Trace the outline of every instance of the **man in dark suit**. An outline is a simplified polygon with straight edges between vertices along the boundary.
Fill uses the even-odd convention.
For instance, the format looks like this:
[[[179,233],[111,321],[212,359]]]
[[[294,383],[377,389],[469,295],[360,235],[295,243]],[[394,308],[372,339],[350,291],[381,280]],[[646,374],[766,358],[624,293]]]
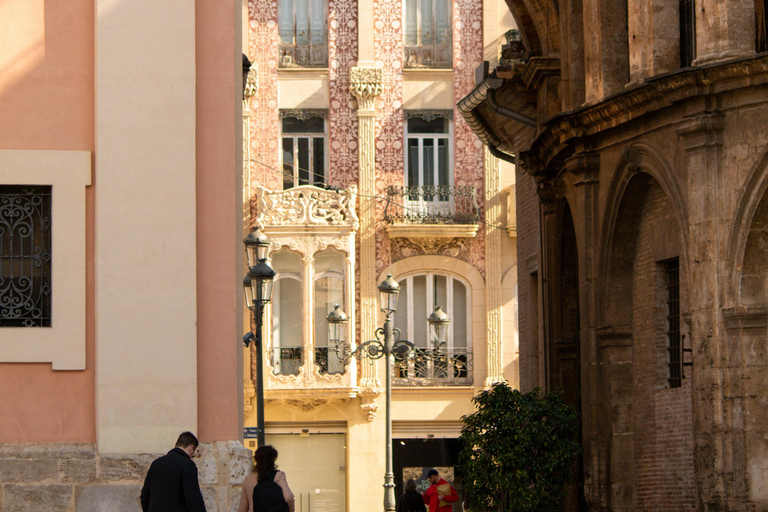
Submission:
[[[198,439],[190,432],[183,432],[179,437],[176,443],[176,447],[165,455],[153,461],[148,471],[140,497],[143,512],[205,512],[206,510],[199,485],[197,468],[192,459],[198,446]]]

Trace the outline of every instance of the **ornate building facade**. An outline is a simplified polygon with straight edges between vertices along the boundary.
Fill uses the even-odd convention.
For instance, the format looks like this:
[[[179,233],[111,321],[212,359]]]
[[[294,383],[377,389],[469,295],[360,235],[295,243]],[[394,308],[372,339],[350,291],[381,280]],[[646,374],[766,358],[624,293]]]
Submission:
[[[422,467],[440,466],[449,472],[456,461],[461,416],[472,412],[471,397],[487,386],[505,379],[517,386],[515,167],[486,152],[455,106],[473,88],[476,67],[484,60],[499,60],[501,47],[515,25],[503,2],[452,0],[273,0],[248,2],[247,54],[252,63],[252,95],[244,101],[245,164],[244,233],[259,225],[271,241],[270,262],[277,273],[273,300],[266,312],[264,364],[267,442],[276,445],[302,512],[326,505],[331,510],[364,510],[381,501],[385,457],[384,362],[346,356],[329,336],[326,317],[337,303],[349,317],[345,346],[350,350],[373,338],[384,318],[378,306],[378,284],[390,273],[402,288],[394,322],[402,337],[416,345],[415,356],[395,362],[392,414],[395,451],[395,481],[400,493],[405,475],[421,476]],[[256,449],[249,435],[257,423],[255,408],[257,350],[246,350],[245,391],[246,446]],[[437,359],[427,331],[427,318],[437,305],[449,315],[451,327]],[[306,453],[321,454],[308,461]]]
[[[492,67],[460,103],[462,113],[491,152],[515,158],[520,170],[517,193],[520,317],[520,379],[523,390],[538,386],[565,389],[567,400],[582,413],[581,436],[584,449],[566,504],[567,510],[671,510],[738,511],[768,508],[765,383],[768,328],[766,229],[768,196],[768,132],[765,127],[768,68],[765,2],[722,2],[699,0],[657,2],[509,0],[508,5],[520,28],[520,36],[503,50],[508,61]]]

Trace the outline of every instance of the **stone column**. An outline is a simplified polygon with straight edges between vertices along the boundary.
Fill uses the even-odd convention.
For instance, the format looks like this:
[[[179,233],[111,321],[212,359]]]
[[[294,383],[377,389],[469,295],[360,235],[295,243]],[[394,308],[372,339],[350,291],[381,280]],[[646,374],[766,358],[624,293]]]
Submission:
[[[766,378],[768,374],[768,353],[765,341],[768,336],[768,306],[739,306],[723,309],[727,343],[724,353],[724,374],[727,385],[724,394],[725,410],[729,412],[726,418],[727,429],[730,433],[731,459],[729,468],[733,476],[726,481],[726,505],[729,510],[765,510],[768,506],[768,488],[765,484],[764,476],[768,463],[768,449],[766,445],[768,410],[764,399]]]
[[[690,105],[689,109],[693,111],[677,129],[685,151],[688,182],[688,258],[689,282],[696,284],[688,288],[691,316],[691,344],[693,351],[692,393],[694,425],[694,466],[700,510],[726,509],[726,482],[730,477],[729,460],[733,449],[724,416],[723,405],[724,382],[722,349],[725,343],[716,306],[721,303],[719,264],[725,254],[725,233],[721,237],[719,225],[722,214],[720,192],[726,188],[722,168],[722,132],[725,116],[716,109],[715,98],[703,97]]]
[[[502,199],[500,181],[501,166],[499,160],[490,153],[486,145],[484,151],[485,175],[485,212],[486,292],[487,348],[487,373],[485,386],[489,387],[504,380],[503,372],[502,309],[501,286],[502,281],[501,262],[502,229],[495,227],[503,224],[502,213]]]
[[[564,169],[567,173],[565,179],[570,190],[568,195],[576,233],[579,265],[579,305],[581,392],[581,411],[584,471],[584,488],[585,498],[591,507],[597,507],[599,503],[600,490],[602,483],[598,469],[601,464],[599,442],[601,426],[597,420],[600,392],[598,385],[598,372],[597,353],[591,348],[597,346],[597,300],[596,296],[598,271],[598,247],[600,208],[599,199],[599,173],[600,156],[596,153],[587,152],[577,154],[566,160]]]
[[[627,4],[625,0],[599,0],[592,2],[584,2],[584,49],[586,82],[585,87],[586,103],[593,103],[608,95],[622,91],[629,80],[629,55],[627,36]]]
[[[695,16],[696,48],[695,59],[692,64],[697,65],[747,56],[755,54],[755,10],[754,3],[744,1],[696,0]]]
[[[350,71],[350,91],[358,101],[358,126],[359,182],[360,186],[359,197],[360,288],[360,311],[361,331],[363,338],[373,335],[377,328],[378,292],[377,286],[375,228],[376,202],[372,197],[376,195],[375,178],[375,103],[383,88],[383,69],[378,67],[352,67]],[[382,387],[377,375],[375,363],[368,359],[362,359],[359,386],[364,389]]]

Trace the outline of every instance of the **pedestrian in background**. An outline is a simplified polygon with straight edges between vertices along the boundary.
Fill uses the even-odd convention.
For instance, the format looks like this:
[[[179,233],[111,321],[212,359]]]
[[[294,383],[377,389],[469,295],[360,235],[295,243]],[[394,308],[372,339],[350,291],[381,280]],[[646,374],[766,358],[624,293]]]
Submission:
[[[199,486],[197,467],[192,459],[196,452],[199,443],[196,437],[190,432],[182,432],[179,437],[174,448],[165,455],[153,461],[147,473],[140,497],[143,512],[207,512]]]
[[[426,512],[426,508],[425,503],[421,495],[418,491],[416,481],[413,479],[408,479],[405,485],[405,492],[398,498],[396,512]]]
[[[431,469],[428,473],[428,479],[431,485],[423,495],[424,502],[429,508],[428,512],[451,512],[453,507],[452,503],[458,501],[458,496],[454,488],[445,480],[439,476],[439,472],[435,469]]]
[[[275,462],[278,456],[277,450],[269,444],[258,448],[254,454],[254,471],[243,480],[240,503],[237,512],[295,512],[295,502],[294,495],[288,486],[285,473],[277,469]]]

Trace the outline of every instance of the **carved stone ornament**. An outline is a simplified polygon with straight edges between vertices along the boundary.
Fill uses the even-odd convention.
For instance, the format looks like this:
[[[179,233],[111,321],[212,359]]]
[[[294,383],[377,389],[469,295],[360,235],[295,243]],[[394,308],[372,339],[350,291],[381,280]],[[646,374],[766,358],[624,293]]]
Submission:
[[[375,400],[381,393],[382,391],[371,388],[365,388],[359,391],[358,395],[361,399],[361,409],[366,415],[367,422],[373,422],[375,419],[377,414],[378,406],[375,402]]]
[[[453,120],[453,110],[428,110],[424,109],[418,110],[410,109],[408,110],[404,110],[405,119],[418,118],[422,119],[425,121],[429,122],[440,118]]]
[[[295,118],[301,121],[305,121],[311,118],[319,118],[328,119],[328,109],[281,109],[279,113],[281,119],[288,118]]]
[[[347,226],[353,230],[357,229],[359,221],[354,206],[357,189],[354,185],[347,190],[330,191],[307,185],[280,191],[272,191],[258,186],[257,193],[258,209],[259,213],[256,222],[263,227],[288,226]]]
[[[258,91],[259,86],[258,81],[259,74],[258,69],[254,63],[250,68],[247,75],[244,93],[244,98],[246,99],[254,96]]]
[[[378,67],[352,67],[350,71],[350,92],[358,98],[368,98],[378,96],[383,92],[383,69]]]

